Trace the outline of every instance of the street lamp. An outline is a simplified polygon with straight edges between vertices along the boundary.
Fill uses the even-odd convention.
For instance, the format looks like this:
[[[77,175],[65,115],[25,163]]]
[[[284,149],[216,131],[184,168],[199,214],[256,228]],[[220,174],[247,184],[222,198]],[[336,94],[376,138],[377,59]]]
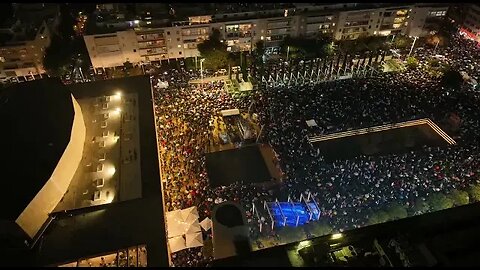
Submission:
[[[203,59],[200,59],[200,63],[201,75],[201,82],[203,85],[203,63],[205,60],[205,58],[201,58]]]
[[[417,36],[412,37],[414,38],[414,40],[411,47],[410,51],[407,57],[407,58],[410,57],[411,54],[413,50],[415,43],[418,38]]]
[[[438,37],[436,43],[433,53],[434,55],[439,44],[440,40]]]
[[[288,62],[290,47],[291,46],[287,46],[287,51],[286,62]]]

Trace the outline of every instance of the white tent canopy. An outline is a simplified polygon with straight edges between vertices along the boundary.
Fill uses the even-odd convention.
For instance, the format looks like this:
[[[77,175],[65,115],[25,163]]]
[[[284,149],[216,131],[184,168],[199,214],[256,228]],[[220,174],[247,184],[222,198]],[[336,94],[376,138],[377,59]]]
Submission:
[[[189,248],[198,247],[203,246],[203,242],[202,233],[200,232],[195,232],[197,233],[192,233],[186,234],[186,247]]]
[[[193,220],[197,219],[198,221],[199,215],[196,207],[190,207],[182,210],[181,211],[181,215],[183,219],[184,220],[186,221]]]
[[[168,212],[166,213],[167,225],[168,237],[174,237],[183,235],[185,230],[185,227],[181,213],[181,210],[176,210],[174,211]]]
[[[312,120],[307,120],[306,123],[309,127],[317,126],[317,124],[315,120],[311,119]]]
[[[183,236],[176,236],[178,237],[173,237],[168,239],[168,242],[171,252],[174,253],[184,249],[187,248],[186,243],[186,242]]]
[[[210,220],[207,216],[203,221],[200,222],[200,226],[206,231],[207,231],[212,228],[212,223],[211,218]]]
[[[199,216],[196,207],[191,207],[186,209],[171,211],[166,213],[166,218],[168,234],[168,238],[180,236],[189,233],[200,232],[201,228],[198,220]]]

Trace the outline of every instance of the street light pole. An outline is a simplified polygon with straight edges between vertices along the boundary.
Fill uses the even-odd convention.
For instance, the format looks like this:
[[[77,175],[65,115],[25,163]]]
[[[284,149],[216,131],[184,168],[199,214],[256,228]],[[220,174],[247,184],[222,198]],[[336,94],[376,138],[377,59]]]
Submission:
[[[203,85],[203,62],[205,59],[206,58],[202,58],[201,60],[200,58],[200,62],[201,76],[201,82]]]
[[[288,62],[290,47],[291,46],[287,46],[287,54],[286,59],[287,57],[286,61]]]
[[[407,57],[407,58],[410,57],[411,54],[413,50],[415,43],[418,38],[417,36],[414,36],[414,40],[411,47],[410,51]]]
[[[436,43],[436,45],[434,49],[433,54],[435,54],[435,53],[440,41],[440,39],[438,39]]]

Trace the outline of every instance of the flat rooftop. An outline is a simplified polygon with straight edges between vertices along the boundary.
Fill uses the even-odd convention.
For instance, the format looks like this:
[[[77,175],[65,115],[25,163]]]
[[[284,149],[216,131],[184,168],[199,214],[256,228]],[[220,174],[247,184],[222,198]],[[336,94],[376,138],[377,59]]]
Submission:
[[[244,147],[208,153],[206,155],[206,161],[207,173],[209,178],[209,182],[212,187],[225,186],[242,181],[245,183],[258,183],[270,181],[271,177],[269,170],[263,157],[258,145],[249,145]]]
[[[84,145],[83,158],[65,195],[57,206],[55,212],[93,206],[132,199],[141,198],[142,194],[140,163],[139,131],[137,118],[138,114],[137,93],[124,94],[119,90],[115,95],[92,98],[83,98],[77,100],[81,107],[86,127],[86,139]]]
[[[120,91],[124,97],[135,97],[137,110],[136,120],[138,125],[139,148],[137,152],[141,174],[133,175],[131,180],[141,183],[141,198],[93,206],[70,211],[65,214],[58,214],[56,218],[47,229],[36,247],[36,265],[53,265],[75,261],[79,258],[90,257],[99,254],[103,254],[124,248],[139,245],[148,245],[148,265],[164,267],[169,266],[166,239],[163,200],[160,178],[159,164],[150,80],[149,76],[138,76],[125,78],[69,85],[69,88],[77,100],[85,100],[108,96],[113,96]],[[127,149],[125,153],[129,153]]]

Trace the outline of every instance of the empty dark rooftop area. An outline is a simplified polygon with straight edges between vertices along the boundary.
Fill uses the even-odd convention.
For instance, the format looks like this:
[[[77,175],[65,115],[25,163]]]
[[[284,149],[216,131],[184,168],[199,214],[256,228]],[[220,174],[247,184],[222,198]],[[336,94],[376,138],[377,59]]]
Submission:
[[[445,146],[449,144],[427,124],[420,124],[422,125],[411,126],[364,134],[344,137],[313,143],[314,147],[319,148],[321,153],[325,156],[326,160],[331,161],[339,159],[350,159],[362,155],[386,155],[396,153],[400,153],[418,149],[424,146]]]
[[[206,154],[206,163],[210,184],[212,187],[225,186],[237,182],[242,181],[245,183],[258,183],[270,181],[271,177],[258,145],[250,145],[245,147],[221,151],[209,153]]]

